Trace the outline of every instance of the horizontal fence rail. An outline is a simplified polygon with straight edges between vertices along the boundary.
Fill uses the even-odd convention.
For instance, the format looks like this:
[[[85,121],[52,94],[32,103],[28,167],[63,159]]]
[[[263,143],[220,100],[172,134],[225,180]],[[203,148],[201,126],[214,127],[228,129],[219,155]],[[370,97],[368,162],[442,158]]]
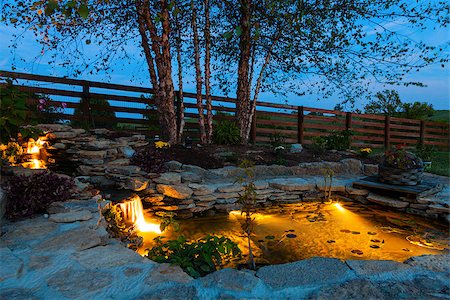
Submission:
[[[352,131],[352,147],[388,148],[396,144],[404,144],[413,147],[419,143],[434,145],[440,148],[449,149],[449,123],[444,123],[416,120],[378,115],[352,113],[333,110],[258,101],[252,126],[251,141],[259,143],[266,143],[281,137],[288,143],[311,144],[314,137],[330,135],[337,131],[346,130]],[[118,130],[141,132],[151,135],[160,134],[157,114],[152,97],[154,92],[151,88],[82,80],[4,71],[0,71],[0,78],[14,78],[22,91],[33,94],[50,96],[52,106],[60,106],[62,102],[68,104],[65,109],[49,114],[52,119],[67,120],[74,126],[103,127]],[[196,94],[184,92],[185,120],[185,131],[188,136],[198,139],[198,112],[196,104]],[[233,120],[236,110],[236,99],[212,95],[214,120]],[[174,101],[177,108],[178,97]]]

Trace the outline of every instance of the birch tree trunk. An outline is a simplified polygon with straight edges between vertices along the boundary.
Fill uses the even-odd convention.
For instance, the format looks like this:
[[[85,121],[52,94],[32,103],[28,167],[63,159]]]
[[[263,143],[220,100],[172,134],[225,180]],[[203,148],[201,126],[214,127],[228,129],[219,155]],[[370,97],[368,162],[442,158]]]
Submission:
[[[256,114],[256,106],[258,97],[265,71],[270,61],[271,55],[272,55],[272,51],[278,40],[280,36],[279,32],[274,39],[272,43],[266,54],[264,62],[262,66],[256,83],[253,100],[251,104],[250,112],[249,117],[248,115],[250,125],[246,130],[246,136],[248,137],[250,136],[251,126],[251,122],[256,119],[252,117]],[[252,62],[251,74],[250,78],[252,78],[253,70],[253,64]],[[251,81],[250,79],[250,83],[251,85]]]
[[[162,135],[169,140],[170,143],[177,143],[177,128],[175,111],[174,106],[174,89],[172,77],[172,70],[169,38],[170,32],[170,22],[168,4],[168,0],[161,0],[161,9],[159,13],[162,21],[162,30],[161,35],[158,35],[156,27],[153,21],[154,18],[150,11],[149,0],[138,1],[134,2],[138,13],[138,21],[139,31],[141,38],[141,44],[143,48],[149,71],[153,88],[155,92],[155,101],[158,113],[159,121],[162,131]]]
[[[196,82],[196,96],[198,112],[199,116],[198,120],[200,132],[200,140],[201,144],[206,144],[207,140],[205,129],[205,125],[203,112],[202,89],[202,83],[200,63],[199,42],[197,23],[197,14],[195,4],[193,0],[191,0],[192,18],[191,24],[193,32],[194,54],[195,60]]]
[[[236,115],[237,122],[240,128],[241,143],[246,144],[248,143],[249,138],[247,134],[247,128],[251,127],[251,119],[249,119],[250,111],[250,91],[251,83],[249,82],[250,72],[251,42],[251,30],[250,26],[251,16],[251,10],[252,0],[240,0],[240,19],[239,23],[241,31],[239,46],[240,53],[238,65],[238,73],[237,98],[236,106],[237,110]]]
[[[210,6],[209,0],[204,0],[205,12],[205,25],[204,29],[205,45],[205,84],[206,106],[207,114],[206,123],[207,143],[212,144],[213,128],[212,99],[211,95],[210,86],[210,79],[211,75],[210,66],[210,53],[211,45],[210,22],[210,9],[209,4]]]
[[[182,141],[183,134],[185,122],[184,115],[184,106],[183,85],[183,81],[181,51],[182,51],[181,46],[181,29],[178,17],[178,13],[175,17],[175,24],[177,32],[176,41],[177,64],[178,66],[178,87],[179,91],[178,98],[178,114],[179,120],[177,138],[177,143],[181,143]]]

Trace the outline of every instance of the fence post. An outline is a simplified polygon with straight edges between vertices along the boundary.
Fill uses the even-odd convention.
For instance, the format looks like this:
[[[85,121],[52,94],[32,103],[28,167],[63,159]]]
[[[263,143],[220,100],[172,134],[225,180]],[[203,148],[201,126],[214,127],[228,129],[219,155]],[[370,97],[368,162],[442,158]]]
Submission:
[[[384,144],[386,150],[390,148],[390,116],[388,115],[385,116],[385,121]]]
[[[424,120],[421,120],[420,125],[420,138],[419,143],[423,145],[425,141],[425,125],[426,125]]]
[[[95,124],[93,124],[93,121],[91,117],[90,96],[90,89],[89,82],[85,81],[83,84],[82,88],[82,92],[83,96],[82,95],[83,104],[81,108],[82,110],[82,118],[84,123],[87,128],[90,128],[91,122],[92,120],[92,124],[95,129]]]
[[[253,113],[251,126],[250,139],[251,143],[254,144],[256,143],[256,131],[257,123],[256,125],[257,120],[256,118],[256,114],[257,112],[255,107],[254,115]]]
[[[351,112],[347,112],[346,115],[346,126],[345,124],[346,130],[351,130],[352,126],[352,114]]]
[[[175,91],[175,95],[176,95],[175,99],[176,111],[176,120],[177,132],[178,134],[181,126],[181,110],[180,91]]]
[[[298,106],[298,134],[297,139],[299,144],[303,144],[304,142],[304,110],[303,106]]]

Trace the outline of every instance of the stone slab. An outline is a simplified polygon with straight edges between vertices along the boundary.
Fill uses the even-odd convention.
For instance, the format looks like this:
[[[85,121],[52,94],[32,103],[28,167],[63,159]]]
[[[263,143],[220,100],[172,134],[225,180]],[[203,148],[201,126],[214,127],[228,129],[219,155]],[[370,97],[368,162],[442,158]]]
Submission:
[[[381,205],[396,208],[406,208],[409,204],[409,202],[407,202],[396,200],[396,198],[391,198],[371,193],[367,196],[367,200]]]
[[[280,189],[286,191],[303,191],[310,190],[315,188],[315,184],[301,178],[277,178],[269,181],[269,186],[273,188]]]
[[[9,248],[5,247],[1,248],[0,249],[0,259],[1,263],[0,272],[0,282],[1,282],[9,278],[17,278],[19,275],[23,267],[23,261],[12,253],[12,252]]]
[[[398,262],[387,260],[347,260],[346,262],[350,267],[351,269],[355,271],[356,275],[366,277],[382,277],[386,278],[393,274],[393,273],[397,273],[411,269],[411,267],[405,264]]]
[[[263,267],[257,271],[256,276],[260,278],[264,283],[275,289],[283,289],[293,287],[327,285],[334,283],[344,282],[354,276],[352,271],[348,267],[347,265],[338,259],[330,258],[315,257],[313,258],[291,263],[278,265],[274,265]]]
[[[210,288],[219,288],[238,292],[243,291],[250,291],[255,288],[260,281],[260,279],[255,276],[254,272],[248,271],[239,271],[235,269],[226,268],[215,272],[208,275],[200,279],[202,286]]]
[[[140,263],[157,264],[149,260],[144,258],[134,251],[123,246],[119,244],[115,244],[113,245],[99,246],[82,251],[77,253],[73,255],[74,259],[80,263],[84,267],[88,269],[96,269],[107,268],[130,264],[135,263]]]
[[[444,254],[442,255],[424,255],[412,257],[405,261],[405,265],[406,264],[413,266],[420,266],[427,269],[437,272],[445,272],[450,278],[450,254]]]
[[[176,199],[181,199],[179,200],[185,199],[190,197],[193,193],[192,189],[184,185],[172,185],[158,184],[156,187],[157,191],[165,196],[167,196]]]
[[[66,297],[71,298],[91,298],[87,294],[95,295],[104,288],[113,284],[113,275],[105,271],[87,270],[80,270],[73,268],[65,268],[53,274],[47,281],[49,287],[58,291]]]
[[[70,223],[78,221],[86,221],[91,219],[92,217],[92,213],[88,210],[76,210],[78,211],[73,211],[62,213],[51,214],[49,218],[49,221],[57,223]]]

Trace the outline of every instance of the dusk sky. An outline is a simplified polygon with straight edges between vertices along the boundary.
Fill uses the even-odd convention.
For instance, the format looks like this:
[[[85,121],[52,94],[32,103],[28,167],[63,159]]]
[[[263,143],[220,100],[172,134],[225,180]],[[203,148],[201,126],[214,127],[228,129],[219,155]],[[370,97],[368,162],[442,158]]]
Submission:
[[[0,38],[2,42],[0,48],[0,69],[10,71],[15,64],[16,71],[43,75],[64,76],[71,76],[70,72],[66,68],[48,64],[49,57],[54,53],[50,52],[41,53],[41,46],[30,32],[25,33],[13,55],[11,51],[13,34],[17,33],[16,29],[1,24],[0,29]],[[448,64],[443,68],[437,63],[407,76],[407,80],[423,82],[427,87],[383,86],[379,84],[372,84],[372,90],[394,89],[398,91],[403,102],[412,102],[416,101],[432,103],[435,109],[450,109],[450,68]],[[102,74],[82,74],[82,79],[132,85],[150,86],[148,72],[144,59],[139,56],[141,49],[130,44],[127,48],[128,53],[137,58],[128,65],[123,66],[118,63],[116,68],[106,76]],[[313,96],[309,95],[300,97],[292,94],[286,98],[270,93],[262,93],[258,100],[282,103],[286,100],[289,104],[331,109],[340,101],[336,98],[320,100],[320,95]],[[419,32],[413,32],[413,38],[436,46],[448,44],[450,35],[448,29],[440,29],[435,31]],[[186,76],[185,91],[195,92],[195,85],[192,67]],[[96,49],[96,45],[84,46],[86,53],[93,53]],[[363,99],[356,103],[356,108],[362,108],[368,101]],[[213,95],[222,95],[218,88],[213,88]],[[408,26],[393,22],[393,26]],[[174,69],[174,79],[176,78]]]

